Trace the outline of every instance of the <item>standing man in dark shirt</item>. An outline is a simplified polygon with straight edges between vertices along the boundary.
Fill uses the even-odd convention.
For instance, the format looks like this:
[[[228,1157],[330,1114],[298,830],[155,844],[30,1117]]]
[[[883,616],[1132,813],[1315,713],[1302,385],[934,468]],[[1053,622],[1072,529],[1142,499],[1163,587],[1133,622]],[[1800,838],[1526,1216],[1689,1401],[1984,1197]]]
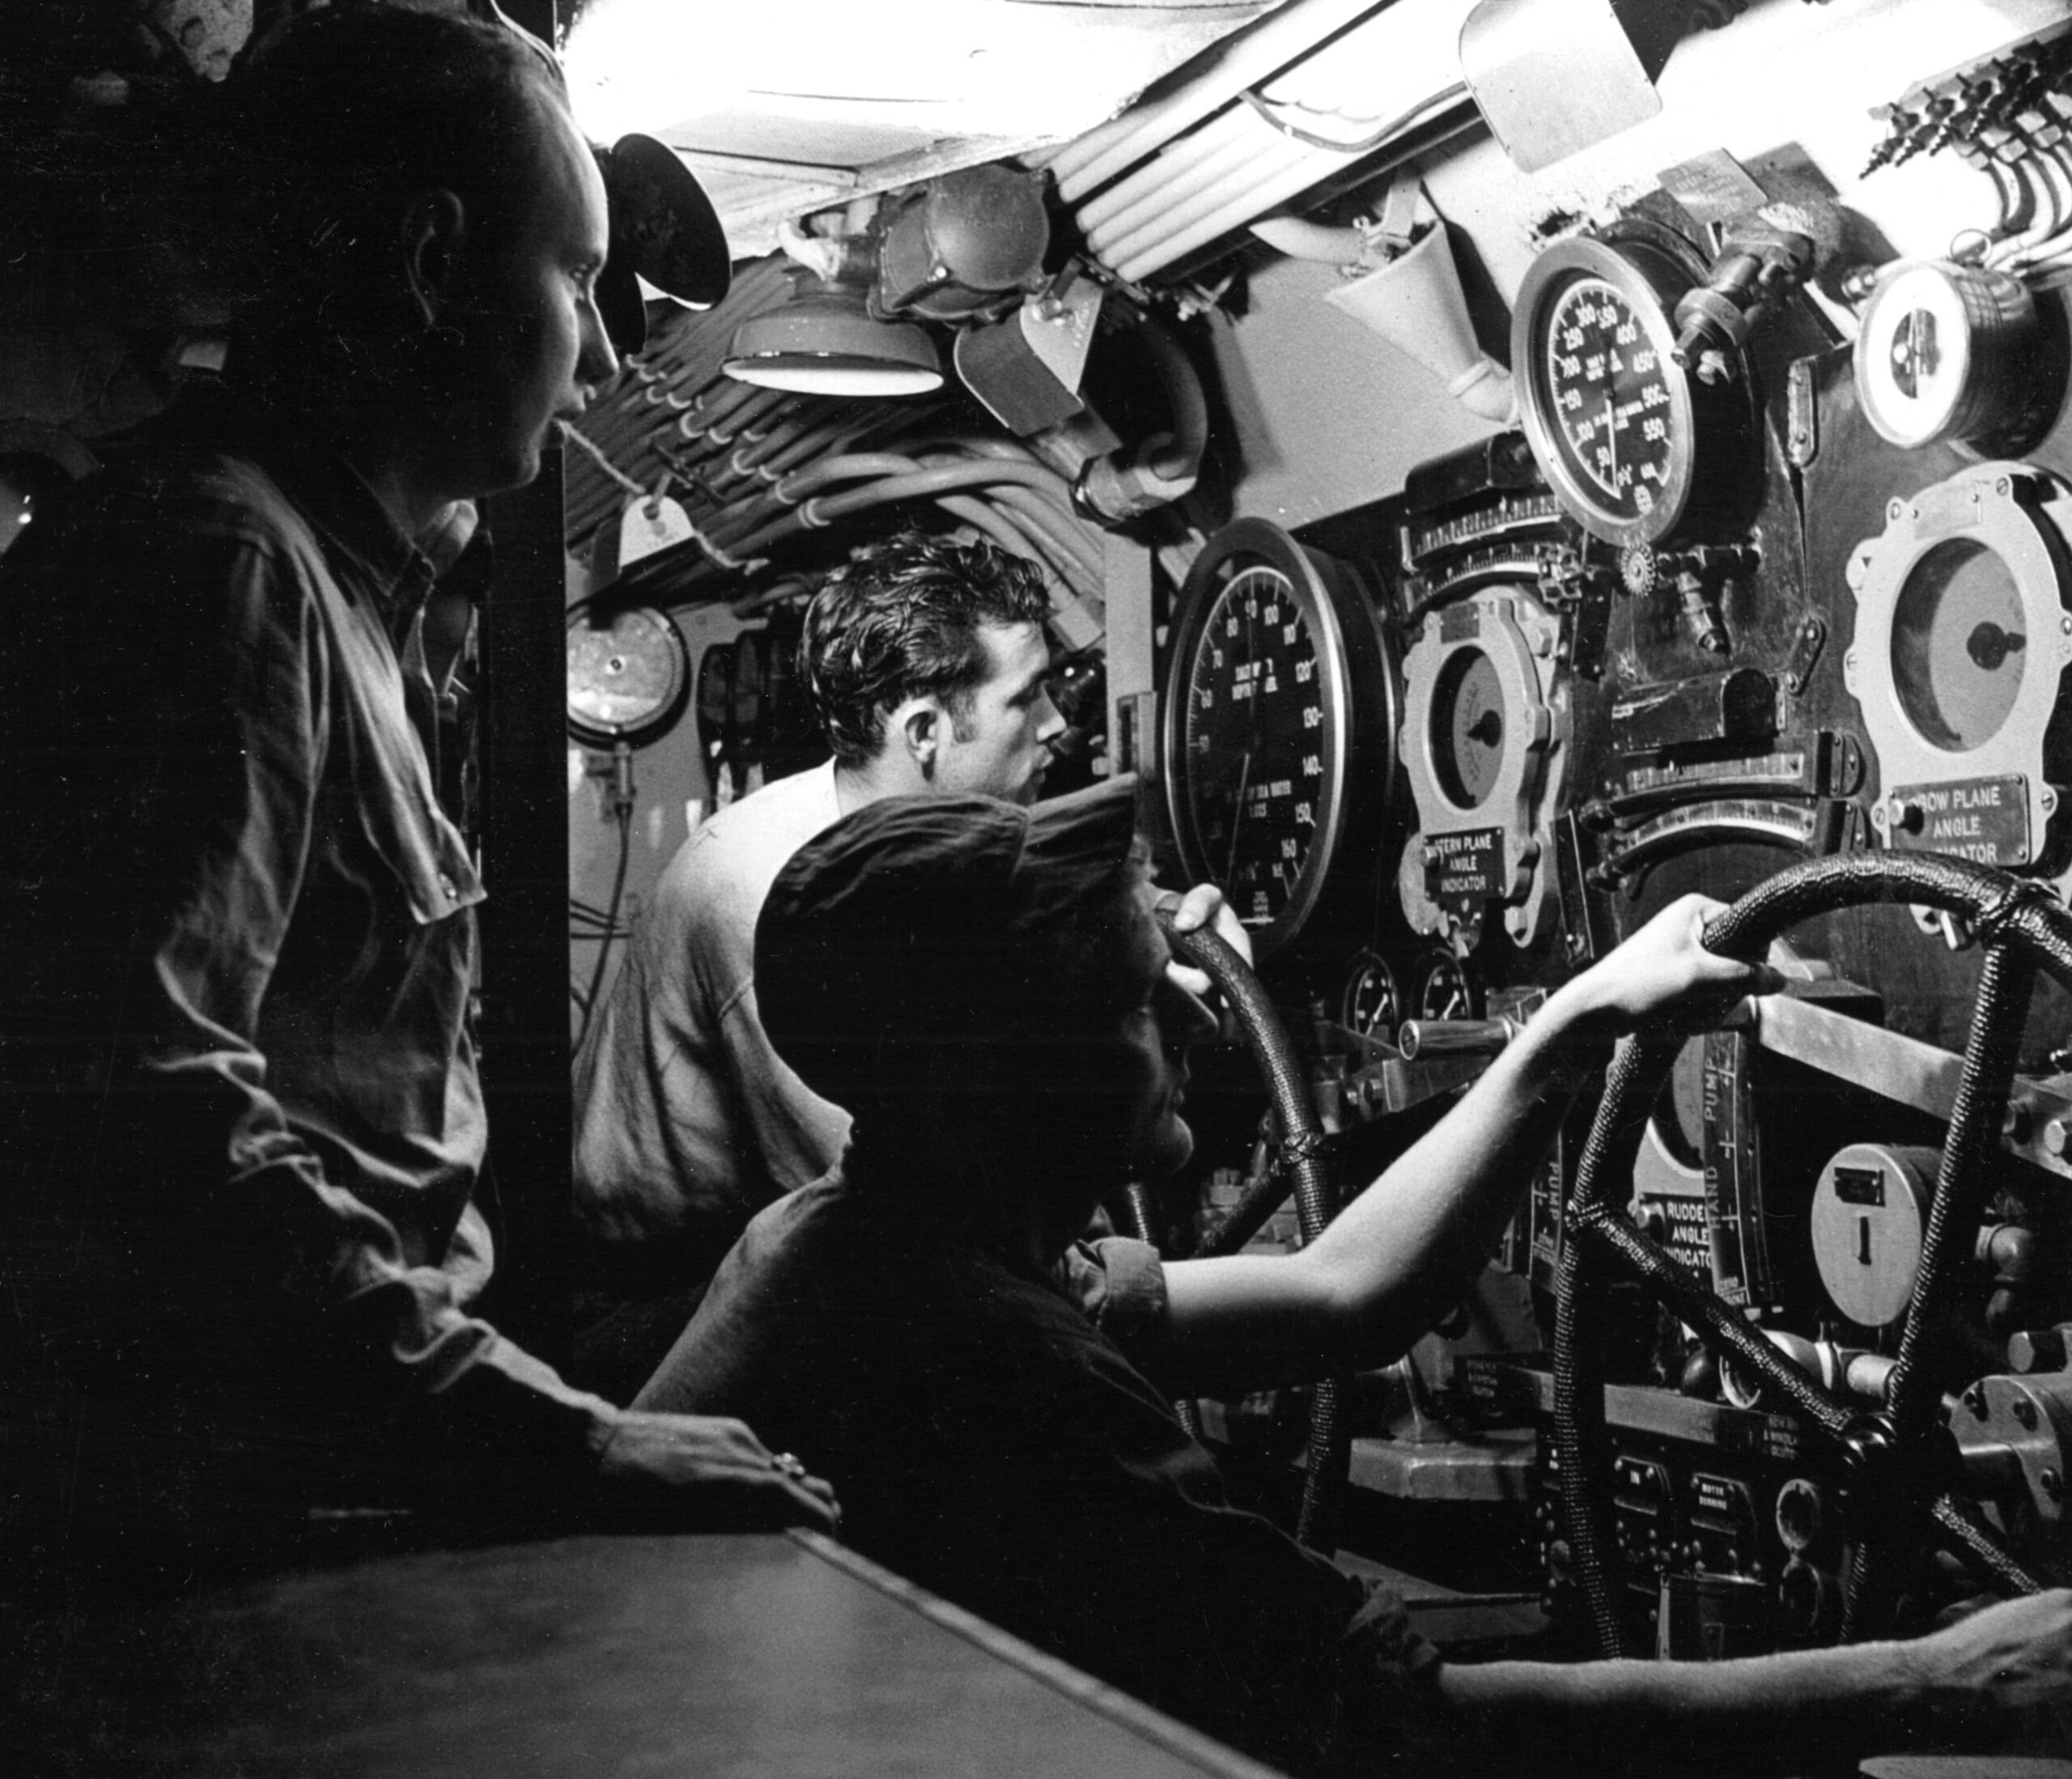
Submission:
[[[13,631],[0,672],[0,1146],[6,1314],[0,1319],[1,1529],[75,1573],[96,1548],[184,1553],[261,1540],[316,1507],[444,1503],[492,1519],[584,1503],[607,1517],[654,1525],[828,1523],[828,1492],[733,1421],[623,1412],[576,1391],[469,1312],[493,1265],[488,1227],[475,1199],[488,1137],[467,1015],[481,882],[438,788],[435,715],[452,652],[423,622],[433,573],[420,547],[474,498],[530,481],[549,432],[617,369],[593,298],[607,245],[604,191],[550,56],[517,32],[434,11],[344,2],[288,24],[230,83],[241,169],[265,228],[219,401],[179,408],[37,526],[0,582]]]
[[[1229,1501],[1216,1467],[1170,1409],[1174,1395],[1239,1393],[1382,1362],[1402,1352],[1468,1285],[1581,1080],[1604,1064],[1613,1036],[1773,984],[1773,973],[1709,954],[1699,944],[1709,905],[1687,897],[1557,993],[1453,1110],[1297,1256],[1174,1262],[1137,1242],[1075,1242],[1093,1203],[1124,1178],[1156,1178],[1187,1159],[1185,1051],[1214,1023],[1170,972],[1132,839],[1131,796],[1118,785],[1025,810],[979,798],[891,799],[850,815],[800,849],[775,879],[758,926],[756,964],[763,1025],[780,1054],[855,1119],[844,1170],[774,1202],[753,1221],[640,1404],[720,1412],[744,1406],[835,1481],[857,1548],[1052,1652],[1295,1773],[1373,1773],[1386,1751],[1458,1758],[1460,1770],[1803,1772],[1823,1758],[1904,1743],[1948,1711],[2063,1707],[2072,1692],[2072,1592],[1995,1606],[1929,1637],[1717,1663],[1457,1664],[1418,1640],[1390,1593],[1369,1590]]]

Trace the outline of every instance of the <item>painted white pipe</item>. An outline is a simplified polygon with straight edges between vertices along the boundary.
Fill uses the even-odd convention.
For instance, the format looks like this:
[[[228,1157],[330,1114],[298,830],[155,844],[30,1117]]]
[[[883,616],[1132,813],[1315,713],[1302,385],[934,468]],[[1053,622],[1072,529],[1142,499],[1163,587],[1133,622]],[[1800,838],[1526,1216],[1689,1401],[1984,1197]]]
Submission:
[[[1263,177],[1232,193],[1225,203],[1211,210],[1191,214],[1182,224],[1119,246],[1114,253],[1103,253],[1102,257],[1121,278],[1134,282],[1153,274],[1223,234],[1237,228],[1335,172],[1365,158],[1359,155],[1336,155],[1290,144],[1293,151],[1263,164]]]
[[[1284,162],[1308,159],[1314,151],[1272,130],[1248,109],[1241,108],[1233,126],[1236,153],[1218,152],[1211,165],[1191,169],[1171,196],[1159,163],[1153,165],[1161,174],[1157,185],[1115,218],[1085,231],[1089,245],[1111,267],[1123,253],[1176,231],[1224,197],[1256,184]]]
[[[1080,221],[1083,233],[1109,239],[1127,234],[1152,221],[1160,211],[1236,174],[1259,152],[1257,136],[1239,127],[1232,129],[1212,151],[1175,165],[1169,151],[1151,164],[1158,176],[1114,188],[1109,196],[1127,195],[1132,202],[1110,206],[1098,219],[1082,214]]]
[[[1237,178],[1215,187],[1189,203],[1156,218],[1151,225],[1111,242],[1092,242],[1102,260],[1125,279],[1136,275],[1122,271],[1123,265],[1144,263],[1153,270],[1170,263],[1187,249],[1165,250],[1174,241],[1197,239],[1205,241],[1264,212],[1286,197],[1318,181],[1326,167],[1348,164],[1344,157],[1329,159],[1284,139],[1254,158]],[[1208,232],[1196,236],[1205,219],[1216,225]]]
[[[1250,87],[1268,78],[1354,20],[1376,10],[1375,0],[1295,0],[1227,42],[1214,63],[1194,80],[1157,101],[1133,108],[1069,146],[1054,163],[1062,197],[1073,201],[1130,167]]]
[[[1290,257],[1341,266],[1357,265],[1366,245],[1366,237],[1355,227],[1334,227],[1293,217],[1263,217],[1250,224],[1250,232]]]
[[[1076,213],[1083,230],[1110,223],[1126,210],[1157,195],[1190,169],[1227,150],[1233,142],[1247,139],[1238,108],[1232,108],[1212,117],[1192,133],[1166,145],[1152,159],[1087,201]]]

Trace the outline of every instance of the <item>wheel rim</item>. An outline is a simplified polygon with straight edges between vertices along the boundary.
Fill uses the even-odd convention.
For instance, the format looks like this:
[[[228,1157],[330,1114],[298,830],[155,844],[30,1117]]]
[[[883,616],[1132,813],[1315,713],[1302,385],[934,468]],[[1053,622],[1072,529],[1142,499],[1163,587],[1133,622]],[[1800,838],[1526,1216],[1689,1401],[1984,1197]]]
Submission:
[[[1747,962],[1762,957],[1773,938],[1811,916],[1879,902],[1928,905],[1964,919],[1985,946],[1985,962],[1918,1271],[1883,1411],[1869,1414],[1825,1391],[1641,1231],[1617,1208],[1648,1117],[1683,1041],[1680,1036],[1645,1036],[1622,1043],[1583,1153],[1563,1226],[1555,1353],[1555,1447],[1566,1528],[1594,1631],[1603,1654],[1628,1654],[1620,1603],[1624,1588],[1609,1499],[1610,1440],[1604,1413],[1601,1339],[1608,1269],[1632,1279],[1844,1452],[1853,1517],[1875,1495],[1886,1526],[1858,1538],[1844,1600],[1844,1641],[1868,1635],[1886,1616],[1899,1556],[1930,1530],[2015,1592],[2040,1586],[1965,1500],[1938,1475],[1941,1430],[1931,1343],[1957,1286],[1963,1231],[1976,1227],[2031,988],[2039,969],[2072,986],[2072,917],[2041,886],[1970,862],[1926,854],[1887,854],[1811,860],[1766,880],[1707,927],[1707,948]]]
[[[1280,1146],[1289,1185],[1278,1196],[1293,1191],[1305,1245],[1316,1239],[1336,1211],[1324,1152],[1325,1136],[1310,1099],[1306,1080],[1267,996],[1248,965],[1222,940],[1207,930],[1182,932],[1162,911],[1158,922],[1175,954],[1205,972],[1229,999],[1268,1086],[1281,1134]],[[1312,1384],[1306,1470],[1296,1535],[1306,1547],[1327,1551],[1335,1544],[1334,1529],[1348,1459],[1345,1407],[1350,1381],[1331,1376]],[[1208,1244],[1196,1251],[1206,1257]]]

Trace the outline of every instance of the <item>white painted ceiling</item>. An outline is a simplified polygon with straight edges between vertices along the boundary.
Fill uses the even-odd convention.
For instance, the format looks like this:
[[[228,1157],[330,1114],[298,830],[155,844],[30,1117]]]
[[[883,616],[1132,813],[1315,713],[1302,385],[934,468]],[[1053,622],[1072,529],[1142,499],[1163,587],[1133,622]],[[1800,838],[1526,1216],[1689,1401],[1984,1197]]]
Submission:
[[[607,142],[632,129],[654,135],[682,152],[718,208],[737,259],[770,252],[779,222],[934,175],[1068,140],[1119,111],[1146,87],[1283,0],[592,0],[569,31],[563,53],[579,120],[592,137]]]

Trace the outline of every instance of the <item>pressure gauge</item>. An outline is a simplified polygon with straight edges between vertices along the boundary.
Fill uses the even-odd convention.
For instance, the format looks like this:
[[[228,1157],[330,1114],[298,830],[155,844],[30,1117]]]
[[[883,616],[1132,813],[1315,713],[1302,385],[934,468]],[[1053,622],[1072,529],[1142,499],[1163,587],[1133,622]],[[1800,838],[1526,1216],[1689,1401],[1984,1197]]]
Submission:
[[[1471,965],[1446,949],[1434,949],[1426,953],[1415,971],[1408,1002],[1412,1017],[1423,1021],[1475,1019],[1483,1017],[1486,1004],[1482,985]]]
[[[1374,607],[1344,569],[1262,520],[1240,520],[1215,535],[1197,560],[1179,596],[1164,703],[1163,760],[1174,836],[1190,880],[1218,883],[1263,958],[1301,932],[1337,873],[1372,856],[1395,775],[1395,690],[1386,642]]]
[[[689,658],[682,635],[665,614],[643,606],[619,609],[604,620],[586,603],[571,610],[567,626],[567,720],[571,737],[584,745],[608,749],[621,741],[637,745],[656,739],[673,724],[684,704],[689,686]]]
[[[1363,950],[1355,957],[1341,991],[1340,1022],[1347,1028],[1365,1037],[1391,1041],[1403,1017],[1403,1003],[1395,974],[1386,960],[1373,951]]]
[[[1513,314],[1512,355],[1525,433],[1540,469],[1565,507],[1591,534],[1619,545],[1660,540],[1714,495],[1708,482],[1734,452],[1744,449],[1750,429],[1745,379],[1705,385],[1672,360],[1674,305],[1695,279],[1671,253],[1647,242],[1575,239],[1546,249],[1526,273]]]
[[[2007,274],[1941,261],[1901,262],[1884,272],[1864,308],[1852,361],[1859,405],[1873,427],[1887,440],[1909,449],[1946,439],[1989,455],[2012,454],[2028,448],[2054,418],[2065,392],[2064,350],[2025,285]]]

